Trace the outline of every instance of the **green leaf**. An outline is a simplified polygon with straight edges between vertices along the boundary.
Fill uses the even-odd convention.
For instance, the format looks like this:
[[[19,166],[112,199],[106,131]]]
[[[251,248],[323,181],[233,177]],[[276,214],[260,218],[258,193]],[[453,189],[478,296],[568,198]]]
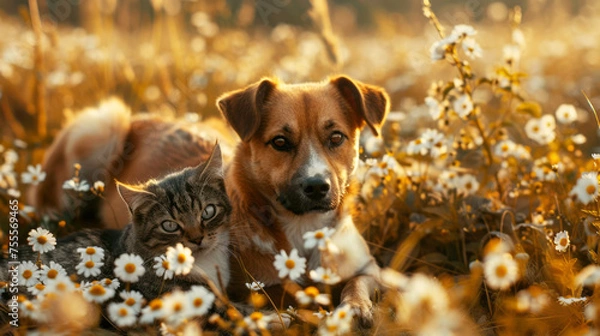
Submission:
[[[526,101],[524,102],[523,102],[517,106],[516,111],[523,114],[528,114],[536,118],[538,118],[541,116],[542,112],[541,106],[538,103],[530,101]]]

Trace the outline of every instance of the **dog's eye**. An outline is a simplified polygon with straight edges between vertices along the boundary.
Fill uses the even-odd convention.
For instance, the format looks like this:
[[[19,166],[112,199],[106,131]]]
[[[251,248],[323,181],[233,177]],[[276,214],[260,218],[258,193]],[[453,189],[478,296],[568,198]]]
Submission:
[[[339,146],[344,142],[345,138],[345,137],[342,133],[336,132],[330,136],[329,142],[330,140],[330,145],[331,147],[335,147]]]
[[[292,144],[285,137],[281,136],[276,136],[278,137],[273,138],[270,142],[273,148],[279,151],[288,151],[292,149]]]
[[[212,218],[216,215],[216,206],[212,204],[208,204],[210,205],[207,205],[202,213],[202,219],[207,220],[211,219]]]
[[[161,223],[161,227],[165,232],[169,233],[173,233],[179,230],[180,228],[178,224],[174,222],[169,220],[166,220]]]

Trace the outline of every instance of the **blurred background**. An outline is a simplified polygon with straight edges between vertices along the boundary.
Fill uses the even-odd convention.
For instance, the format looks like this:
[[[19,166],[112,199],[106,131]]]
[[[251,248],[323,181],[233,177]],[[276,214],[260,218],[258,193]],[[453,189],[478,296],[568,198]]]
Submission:
[[[423,15],[421,1],[363,0],[308,1],[274,0],[233,0],[225,1],[191,0],[64,0],[38,1],[42,25],[38,45],[32,28],[28,1],[4,1],[0,5],[0,118],[3,144],[19,138],[42,146],[49,143],[63,124],[80,108],[95,104],[112,94],[121,97],[137,112],[151,111],[176,116],[197,115],[201,118],[219,115],[214,103],[220,93],[254,82],[264,76],[276,76],[287,82],[322,80],[331,74],[345,73],[362,81],[385,86],[392,98],[392,108],[405,123],[400,131],[404,135],[413,135],[418,126],[412,124],[428,118],[423,100],[431,83],[438,80],[451,80],[457,73],[445,63],[431,61],[429,47],[440,37]],[[432,1],[433,8],[448,33],[455,24],[472,24],[478,31],[477,39],[483,50],[483,57],[472,62],[473,71],[481,77],[492,74],[502,62],[502,47],[511,41],[511,31],[516,5],[522,14],[520,29],[524,32],[525,44],[519,67],[527,75],[522,81],[523,95],[542,104],[543,112],[552,113],[560,103],[571,103],[580,108],[588,108],[580,90],[585,91],[595,103],[600,62],[598,18],[600,14],[600,3],[592,0],[563,1],[543,0],[516,1],[463,0],[459,1]],[[40,132],[36,114],[41,107],[47,115],[46,132]],[[583,133],[589,135],[596,131],[593,122]],[[477,98],[487,102],[495,97],[483,95]]]

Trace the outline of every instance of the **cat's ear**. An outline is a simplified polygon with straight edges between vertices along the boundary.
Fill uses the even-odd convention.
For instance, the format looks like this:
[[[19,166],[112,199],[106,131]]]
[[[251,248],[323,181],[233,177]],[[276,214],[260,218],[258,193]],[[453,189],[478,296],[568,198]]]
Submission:
[[[122,200],[126,203],[130,213],[133,213],[133,209],[138,208],[142,204],[155,196],[154,194],[147,191],[139,187],[129,185],[122,183],[118,181],[114,181],[116,182],[118,192]]]
[[[218,177],[223,177],[223,163],[221,150],[220,145],[217,141],[208,159],[205,163],[203,168],[201,170],[200,175],[210,174],[220,176]]]

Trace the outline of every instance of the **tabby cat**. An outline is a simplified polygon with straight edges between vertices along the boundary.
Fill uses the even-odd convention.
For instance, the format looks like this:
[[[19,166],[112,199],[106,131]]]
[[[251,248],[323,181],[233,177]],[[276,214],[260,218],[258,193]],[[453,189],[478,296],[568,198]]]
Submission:
[[[167,176],[158,181],[152,180],[137,186],[118,184],[119,193],[128,206],[131,214],[131,223],[122,230],[89,229],[80,231],[58,240],[55,250],[42,255],[42,262],[47,265],[52,260],[62,265],[69,274],[76,274],[76,266],[80,261],[76,250],[81,247],[96,246],[104,249],[104,264],[101,274],[92,279],[114,278],[114,260],[124,253],[132,253],[140,256],[144,261],[145,272],[138,282],[132,285],[132,289],[140,291],[146,299],[152,299],[177,287],[188,290],[192,285],[205,282],[201,275],[202,271],[217,285],[227,286],[229,279],[228,249],[229,241],[229,229],[228,220],[231,208],[225,189],[220,148],[217,144],[208,160],[196,167],[185,169]],[[178,243],[190,248],[195,259],[194,265],[190,273],[184,276],[176,276],[170,280],[163,281],[157,276],[153,267],[155,263],[154,258],[165,253],[167,248]],[[20,260],[34,260],[38,256],[28,247],[20,252]],[[6,272],[6,267],[2,267],[0,273]],[[81,280],[86,278],[79,276]]]

